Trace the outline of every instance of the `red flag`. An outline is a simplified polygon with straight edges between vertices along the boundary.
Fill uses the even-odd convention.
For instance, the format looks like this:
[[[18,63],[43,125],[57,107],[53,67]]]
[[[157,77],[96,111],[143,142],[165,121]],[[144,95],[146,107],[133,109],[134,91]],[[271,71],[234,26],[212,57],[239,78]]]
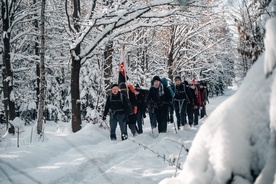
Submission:
[[[126,74],[126,70],[125,72],[124,65],[126,63],[122,62],[119,67],[119,71],[118,84],[120,84],[122,82],[126,82],[127,79],[128,81],[128,76]]]

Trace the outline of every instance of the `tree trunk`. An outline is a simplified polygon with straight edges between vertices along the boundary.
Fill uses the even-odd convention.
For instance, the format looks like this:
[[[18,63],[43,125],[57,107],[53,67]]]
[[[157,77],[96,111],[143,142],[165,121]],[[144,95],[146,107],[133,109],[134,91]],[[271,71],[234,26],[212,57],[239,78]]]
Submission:
[[[168,65],[167,65],[169,70],[168,71],[168,78],[172,80],[170,81],[173,81],[173,55],[172,57],[173,53],[171,52],[170,51],[168,58]]]
[[[82,125],[81,119],[80,100],[79,80],[79,77],[81,65],[81,61],[76,57],[74,56],[78,56],[80,53],[80,45],[77,45],[71,52],[72,61],[71,70],[71,94],[72,114],[72,131],[75,132],[79,131],[81,128],[81,123]],[[74,28],[78,33],[80,28],[79,24],[80,6],[80,1],[78,0],[73,0],[73,7],[74,9],[73,14]]]
[[[176,32],[175,34],[176,30],[176,27],[174,26],[173,25],[170,31],[170,40],[169,42],[170,46],[168,56],[168,61],[167,65],[168,69],[168,78],[172,80],[170,81],[173,81],[173,73],[174,67],[173,69],[174,65],[174,57],[173,59],[174,49],[175,49],[174,46],[175,43],[174,42],[176,35],[175,36]]]
[[[104,54],[104,60],[105,58],[104,67],[104,82],[107,89],[110,87],[111,83],[110,84],[110,79],[112,75],[112,64],[113,56],[112,58],[113,48],[113,41],[109,41],[105,47]]]
[[[36,108],[38,109],[39,102],[40,86],[40,63],[37,63],[36,66],[36,77],[37,75],[36,84]],[[37,36],[37,41],[35,41],[34,50],[35,57],[36,55],[38,58],[39,54],[39,46],[38,42],[39,38]],[[36,18],[34,21],[34,26],[36,31],[38,31],[39,30],[38,21]],[[33,4],[36,4],[37,2],[37,0],[33,0]],[[37,16],[37,14],[34,15]]]
[[[42,129],[45,105],[45,90],[46,86],[45,73],[45,28],[44,30],[45,22],[45,1],[47,0],[41,0],[41,25],[40,29],[41,31],[40,35],[41,39],[40,52],[40,83],[39,102],[39,109],[38,116],[37,129],[37,133],[40,134],[42,133]]]
[[[7,2],[2,1],[1,6],[2,4],[2,24],[3,44],[3,62],[2,69],[3,83],[4,103],[5,115],[7,127],[8,129],[9,124],[9,120],[13,120],[16,116],[15,111],[15,106],[13,88],[13,73],[11,65],[10,56],[10,23],[9,18],[11,18],[8,11],[9,8]],[[14,134],[14,126],[13,128],[12,124],[9,132],[13,134]]]
[[[72,131],[75,132],[79,131],[81,128],[81,117],[80,102],[80,98],[79,81],[80,68],[81,68],[80,60],[75,60],[73,56],[72,55],[73,61],[72,59],[71,72],[71,95],[72,113]],[[79,50],[79,48],[75,48],[78,50]]]

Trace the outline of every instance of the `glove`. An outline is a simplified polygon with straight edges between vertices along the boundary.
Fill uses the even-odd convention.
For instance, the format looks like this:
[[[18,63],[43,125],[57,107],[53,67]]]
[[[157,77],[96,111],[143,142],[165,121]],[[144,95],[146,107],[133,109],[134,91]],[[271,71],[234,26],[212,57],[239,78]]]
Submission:
[[[137,114],[138,109],[137,106],[134,106],[134,110],[133,108],[134,114]]]
[[[104,122],[106,120],[106,116],[103,116],[102,119]]]

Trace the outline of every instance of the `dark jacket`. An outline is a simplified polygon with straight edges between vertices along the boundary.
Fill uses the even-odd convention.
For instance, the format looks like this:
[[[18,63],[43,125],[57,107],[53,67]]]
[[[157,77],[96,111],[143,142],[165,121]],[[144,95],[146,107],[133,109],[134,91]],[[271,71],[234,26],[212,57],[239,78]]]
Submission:
[[[107,97],[104,111],[103,116],[106,116],[110,109],[110,115],[121,114],[128,114],[130,110],[128,105],[129,103],[127,98],[126,95],[125,95],[119,91],[117,95],[111,94]]]
[[[172,88],[175,94],[174,99],[179,100],[183,100],[185,99],[186,101],[187,97],[186,93],[186,89],[184,85],[185,84],[180,83],[182,84],[176,85],[178,84],[174,84]]]
[[[146,96],[148,92],[147,90],[139,90],[138,89],[139,93],[140,94],[136,95],[137,100],[137,104],[138,110],[142,112],[144,114],[146,110]]]
[[[206,104],[207,100],[208,102],[208,97],[206,88],[202,87],[204,88],[199,88],[200,93],[201,97],[202,103]]]
[[[126,90],[127,89],[121,89],[121,91],[124,95],[130,97],[128,98],[132,107],[139,105],[138,104],[138,102],[135,94],[130,90],[128,90],[128,94]]]
[[[191,98],[190,104],[188,104],[188,109],[194,109],[194,106],[198,106],[199,108],[199,104],[198,99],[196,95],[196,90],[195,90],[191,88],[188,90],[190,90]]]
[[[188,83],[186,84],[185,85],[185,80],[183,84],[185,86],[186,98],[186,100],[187,104],[191,104],[193,99],[193,97]]]
[[[163,86],[162,87],[164,94],[160,96],[159,89],[160,88],[152,86],[149,90],[149,93],[147,99],[148,106],[151,107],[157,108],[162,106],[167,105],[170,103],[172,98],[168,89],[161,84],[159,84]]]

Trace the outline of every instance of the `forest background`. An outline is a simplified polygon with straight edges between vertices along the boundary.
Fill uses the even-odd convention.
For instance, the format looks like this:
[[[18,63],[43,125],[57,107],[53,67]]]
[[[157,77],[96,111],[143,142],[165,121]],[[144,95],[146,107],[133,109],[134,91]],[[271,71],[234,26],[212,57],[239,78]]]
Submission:
[[[158,0],[154,1],[144,0],[92,0],[46,0],[0,0],[0,23],[1,27],[0,64],[1,69],[0,82],[1,101],[0,106],[1,135],[7,129],[12,127],[11,121],[17,117],[21,119],[28,125],[37,123],[37,133],[41,135],[43,131],[42,122],[49,120],[71,122],[73,132],[79,131],[83,121],[97,123],[100,118],[108,90],[111,84],[117,82],[119,66],[123,60],[126,64],[126,69],[128,77],[133,84],[138,84],[147,90],[150,86],[150,79],[155,75],[172,79],[178,75],[189,82],[193,79],[207,81],[210,96],[219,95],[227,87],[234,83],[239,85],[253,64],[264,50],[265,23],[268,18],[275,17],[276,2],[272,0],[251,0],[229,1],[225,0],[215,1],[209,0],[183,1],[181,7],[177,1],[167,0]]]

